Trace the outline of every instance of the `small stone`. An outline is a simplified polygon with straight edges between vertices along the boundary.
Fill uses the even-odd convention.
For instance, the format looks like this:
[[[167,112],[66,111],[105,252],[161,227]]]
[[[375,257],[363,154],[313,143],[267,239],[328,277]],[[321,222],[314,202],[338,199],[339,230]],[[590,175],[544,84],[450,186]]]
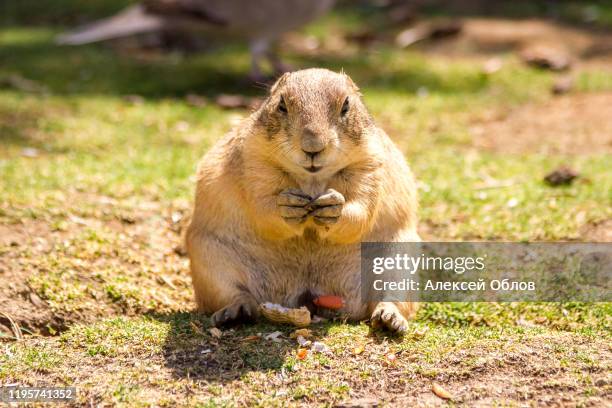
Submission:
[[[483,71],[485,74],[489,74],[489,75],[497,72],[501,69],[503,65],[503,61],[499,58],[495,57],[488,60],[484,63],[483,67]]]
[[[219,338],[222,337],[223,334],[221,330],[215,327],[209,329],[209,333],[215,338]]]
[[[200,95],[189,93],[185,98],[186,102],[191,106],[196,107],[202,107],[206,106],[208,102],[206,98]]]
[[[339,408],[375,408],[380,406],[380,401],[374,398],[370,398],[366,397],[367,398],[361,398],[353,399],[336,404],[334,407]]]
[[[296,340],[300,346],[305,347],[309,346],[311,343],[311,341],[310,340],[306,340],[304,337],[300,336],[298,336]]]
[[[139,105],[143,104],[145,100],[142,96],[133,94],[129,95],[127,95],[123,97],[124,101],[135,105]]]
[[[571,58],[562,50],[547,46],[541,45],[536,45],[525,48],[520,55],[524,62],[535,67],[552,70],[553,71],[562,71],[568,69],[571,65]]]
[[[508,208],[512,208],[516,207],[519,203],[518,199],[516,198],[510,198],[512,199],[508,200],[507,204],[506,204]]]
[[[39,153],[39,150],[35,148],[32,148],[28,147],[23,149],[22,148],[21,155],[24,157],[30,158],[34,158],[38,157]]]
[[[256,109],[261,104],[262,100],[259,98],[253,98],[242,95],[228,94],[219,94],[215,99],[215,103],[219,106],[226,109],[246,109],[244,108]]]
[[[573,87],[574,82],[572,77],[561,77],[554,81],[552,88],[552,93],[556,95],[560,95],[565,94],[571,91]]]
[[[599,387],[603,387],[607,385],[608,383],[608,381],[604,378],[599,378],[601,379],[597,379],[594,383],[595,386]]]
[[[47,305],[36,293],[32,292],[30,292],[29,295],[30,302],[35,306],[39,308],[43,308],[47,306]]]
[[[282,340],[278,337],[282,336],[283,333],[279,331],[276,331],[265,335],[264,338],[266,340],[275,342],[279,342]]]
[[[324,353],[328,353],[330,351],[328,346],[321,342],[314,342],[312,345],[311,350],[314,352]]]
[[[577,172],[570,168],[565,166],[562,166],[551,172],[544,177],[544,181],[549,185],[553,187],[563,185],[568,185],[572,183],[579,175]]]

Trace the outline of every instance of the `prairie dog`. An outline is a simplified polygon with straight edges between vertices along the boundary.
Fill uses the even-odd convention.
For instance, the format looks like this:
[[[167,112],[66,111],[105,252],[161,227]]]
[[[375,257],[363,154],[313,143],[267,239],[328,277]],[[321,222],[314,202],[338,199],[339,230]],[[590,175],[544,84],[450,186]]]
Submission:
[[[373,325],[400,332],[408,328],[406,319],[415,316],[418,304],[409,302],[364,304],[360,301],[360,241],[417,241],[416,190],[412,174],[403,156],[383,130],[377,127],[362,102],[358,88],[347,75],[323,69],[308,69],[282,75],[273,86],[265,102],[211,149],[199,163],[194,211],[186,237],[196,301],[200,311],[212,314],[212,322],[216,325],[257,317],[260,302],[274,302],[289,307],[301,306],[307,297],[325,294],[342,296],[345,302],[344,313],[353,320],[370,318]]]

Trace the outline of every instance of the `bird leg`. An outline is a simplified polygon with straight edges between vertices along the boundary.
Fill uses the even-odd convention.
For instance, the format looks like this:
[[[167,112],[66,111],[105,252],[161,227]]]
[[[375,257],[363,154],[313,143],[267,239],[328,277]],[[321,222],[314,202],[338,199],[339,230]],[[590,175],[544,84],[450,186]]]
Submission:
[[[263,73],[261,67],[261,63],[263,59],[267,55],[269,51],[270,43],[267,39],[258,39],[252,41],[249,45],[252,60],[250,73],[249,74],[249,79],[253,82],[266,82],[267,80],[266,76]]]

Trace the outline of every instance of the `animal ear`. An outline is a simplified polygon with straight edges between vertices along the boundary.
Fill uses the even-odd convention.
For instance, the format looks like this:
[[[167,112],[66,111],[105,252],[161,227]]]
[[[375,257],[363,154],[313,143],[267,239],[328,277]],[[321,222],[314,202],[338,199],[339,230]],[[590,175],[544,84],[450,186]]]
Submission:
[[[270,94],[272,94],[280,87],[285,84],[290,74],[291,73],[287,72],[280,76],[271,88],[270,90]]]

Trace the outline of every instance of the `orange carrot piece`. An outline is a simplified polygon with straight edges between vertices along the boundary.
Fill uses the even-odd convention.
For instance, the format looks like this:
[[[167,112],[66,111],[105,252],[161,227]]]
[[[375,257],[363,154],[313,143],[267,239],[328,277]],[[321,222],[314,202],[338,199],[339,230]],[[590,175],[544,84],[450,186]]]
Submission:
[[[338,296],[330,295],[324,295],[318,297],[314,299],[313,303],[317,306],[324,308],[335,310],[340,309],[344,306],[344,302],[342,298]]]

